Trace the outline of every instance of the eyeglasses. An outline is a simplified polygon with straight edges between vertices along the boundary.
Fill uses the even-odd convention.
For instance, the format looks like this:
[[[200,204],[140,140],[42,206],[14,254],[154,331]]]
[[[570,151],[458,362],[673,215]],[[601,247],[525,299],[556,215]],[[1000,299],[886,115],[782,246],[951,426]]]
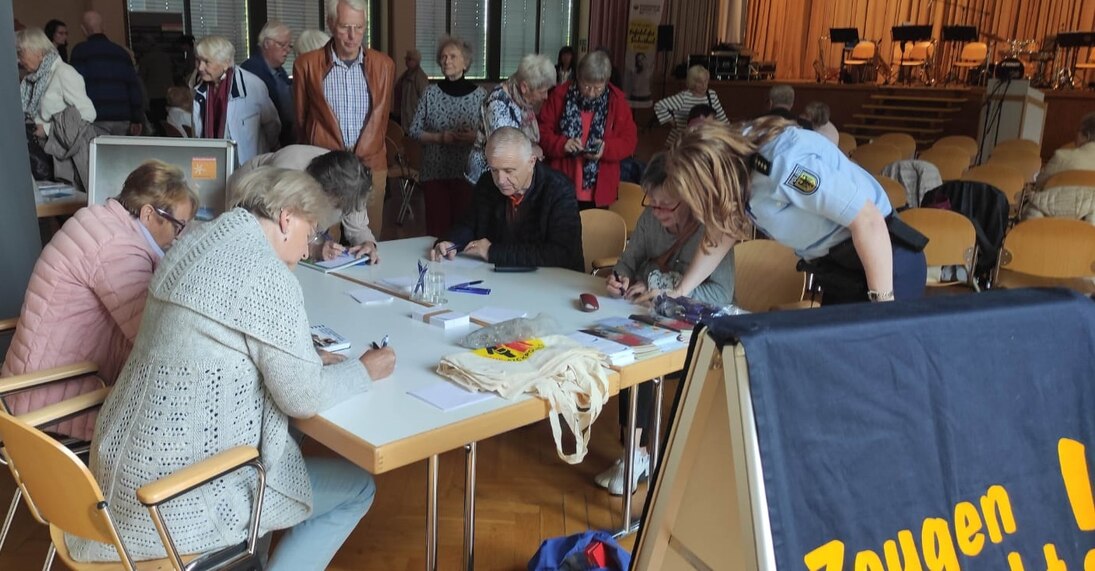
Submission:
[[[665,205],[655,203],[650,200],[647,194],[644,194],[641,204],[643,207],[665,212],[675,212],[680,207],[681,203],[679,201],[674,205],[670,207]]]
[[[329,235],[325,229],[316,229],[312,234],[309,239],[308,245],[315,246],[320,245],[331,239],[330,235]]]
[[[596,96],[601,94],[606,90],[607,84],[606,82],[590,83],[579,82],[578,86],[580,91],[587,96]]]
[[[360,25],[340,24],[336,26],[337,31],[347,34],[362,34],[366,26]]]
[[[187,223],[178,219],[165,209],[155,206],[153,206],[154,211],[161,217],[171,223],[175,229],[175,236],[177,237],[186,227]]]
[[[292,50],[293,46],[293,41],[282,42],[275,40],[272,38],[267,38],[268,41],[272,43],[279,48],[283,50],[288,51]]]

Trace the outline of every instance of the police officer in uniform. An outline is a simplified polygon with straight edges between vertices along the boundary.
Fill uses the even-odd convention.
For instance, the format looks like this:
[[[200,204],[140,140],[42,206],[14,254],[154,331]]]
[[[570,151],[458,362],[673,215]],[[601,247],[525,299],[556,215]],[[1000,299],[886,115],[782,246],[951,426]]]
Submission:
[[[813,272],[822,288],[824,305],[922,297],[926,279],[926,265],[922,250],[928,240],[896,216],[881,185],[868,173],[853,163],[823,136],[776,117],[764,117],[742,130],[716,124],[705,124],[688,133],[670,153],[667,186],[674,189],[705,226],[713,253],[725,250],[727,241],[744,240],[751,236],[750,222],[771,238],[795,250],[800,257],[799,269]],[[710,267],[695,258],[693,268]],[[690,269],[684,280],[698,279]]]

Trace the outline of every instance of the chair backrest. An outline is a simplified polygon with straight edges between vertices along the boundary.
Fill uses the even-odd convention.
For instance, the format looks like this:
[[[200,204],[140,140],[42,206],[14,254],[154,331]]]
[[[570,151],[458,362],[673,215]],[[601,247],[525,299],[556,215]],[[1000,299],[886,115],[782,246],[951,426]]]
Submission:
[[[5,413],[0,412],[0,437],[4,444],[4,454],[9,461],[13,475],[40,516],[51,525],[73,535],[113,545],[120,550],[121,542],[103,510],[97,508],[104,499],[101,490],[88,469],[69,449],[53,438]]]
[[[1041,169],[1042,165],[1041,159],[1039,155],[1032,153],[1025,149],[1017,147],[1002,148],[995,149],[986,164],[994,163],[1009,166],[1019,171],[1027,182],[1034,181]]]
[[[838,132],[838,147],[846,156],[851,154],[851,153],[858,145],[858,144],[854,136],[845,132]]]
[[[638,184],[627,182],[620,182],[618,188],[618,199],[609,206],[609,210],[621,216],[625,222],[627,230],[627,237],[632,234],[639,218],[643,211],[642,201],[644,193],[642,187]]]
[[[790,304],[802,300],[805,291],[806,275],[796,269],[798,258],[792,249],[772,240],[762,239],[755,239],[736,244],[733,249],[735,270],[735,283],[734,296],[736,305],[751,312],[766,312],[778,305]]]
[[[890,163],[900,160],[902,156],[900,150],[892,144],[872,142],[867,144],[856,147],[851,153],[850,158],[871,174],[880,174],[883,168]]]
[[[1095,171],[1091,170],[1067,170],[1055,174],[1049,177],[1042,185],[1043,189],[1068,186],[1085,187],[1095,187]]]
[[[1006,235],[1000,257],[1000,267],[1015,272],[1047,278],[1074,278],[1095,276],[1095,226],[1083,221],[1061,218],[1036,218],[1020,222]]]
[[[976,156],[979,150],[979,146],[976,140],[971,137],[963,135],[953,135],[943,137],[935,141],[934,146],[948,145],[960,147],[971,159]]]
[[[1018,200],[1024,185],[1024,177],[1019,171],[1009,166],[1000,164],[982,165],[970,169],[963,174],[960,180],[981,182],[992,185],[1001,191],[1007,196],[1009,203],[1015,204]]]
[[[1016,138],[1014,139],[1009,139],[998,142],[993,149],[992,154],[996,154],[997,151],[1007,148],[1015,148],[1024,149],[1035,155],[1040,156],[1041,152],[1040,144],[1027,139]]]
[[[884,143],[893,145],[901,152],[901,159],[912,159],[915,157],[917,145],[916,140],[910,135],[906,133],[895,133],[887,133],[880,135],[872,140],[873,143]]]
[[[960,56],[960,60],[966,62],[971,62],[982,63],[986,59],[988,48],[986,43],[982,42],[972,42],[965,45],[962,50]]]
[[[389,120],[387,124],[386,133],[386,137],[398,144],[401,148],[403,145],[406,137],[404,129],[399,124],[392,120]]]
[[[924,41],[911,44],[907,47],[905,59],[907,60],[922,61],[927,59],[932,53],[935,45],[929,41]]]
[[[858,43],[853,49],[851,55],[851,59],[870,59],[874,57],[876,49],[874,42],[863,40]]]
[[[908,205],[906,188],[901,183],[894,179],[883,175],[874,175],[875,179],[880,183],[889,199],[891,206],[895,209],[903,208]]]
[[[933,208],[914,208],[901,212],[900,218],[930,239],[924,251],[928,266],[957,265],[972,268],[974,250],[976,242],[976,231],[972,223],[966,216],[952,211]]]
[[[961,148],[944,145],[945,146],[935,146],[919,155],[918,159],[934,164],[939,171],[942,181],[959,180],[969,165],[969,160]]]
[[[618,256],[623,250],[626,243],[627,227],[623,218],[618,214],[609,210],[597,209],[588,209],[580,212],[585,272],[593,271],[592,262],[597,259]]]

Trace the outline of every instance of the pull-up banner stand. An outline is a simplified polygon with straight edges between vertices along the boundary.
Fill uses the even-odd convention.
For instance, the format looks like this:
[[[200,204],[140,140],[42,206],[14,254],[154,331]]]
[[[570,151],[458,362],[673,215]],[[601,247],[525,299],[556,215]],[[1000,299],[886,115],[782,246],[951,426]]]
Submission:
[[[693,339],[667,440],[633,554],[633,569],[889,571],[1088,570],[1095,568],[1095,510],[1091,468],[1095,451],[1095,305],[1090,299],[1068,291],[1028,289],[753,315],[714,320]]]

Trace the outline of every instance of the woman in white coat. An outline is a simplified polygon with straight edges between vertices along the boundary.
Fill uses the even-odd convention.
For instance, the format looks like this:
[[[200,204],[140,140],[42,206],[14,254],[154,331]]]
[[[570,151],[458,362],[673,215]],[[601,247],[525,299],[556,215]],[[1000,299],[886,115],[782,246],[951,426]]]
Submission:
[[[83,78],[73,67],[62,61],[55,46],[40,28],[27,28],[16,33],[16,47],[19,66],[25,74],[20,83],[20,92],[23,111],[26,117],[35,123],[35,134],[40,139],[45,139],[49,134],[52,117],[71,105],[79,111],[81,118],[90,123],[96,120],[96,109],[87,95]]]
[[[236,142],[237,163],[242,164],[258,154],[266,153],[276,149],[281,126],[276,109],[262,80],[234,63],[235,48],[227,39],[217,36],[210,36],[202,39],[195,47],[198,81],[194,89],[193,128],[195,138],[228,139]]]

